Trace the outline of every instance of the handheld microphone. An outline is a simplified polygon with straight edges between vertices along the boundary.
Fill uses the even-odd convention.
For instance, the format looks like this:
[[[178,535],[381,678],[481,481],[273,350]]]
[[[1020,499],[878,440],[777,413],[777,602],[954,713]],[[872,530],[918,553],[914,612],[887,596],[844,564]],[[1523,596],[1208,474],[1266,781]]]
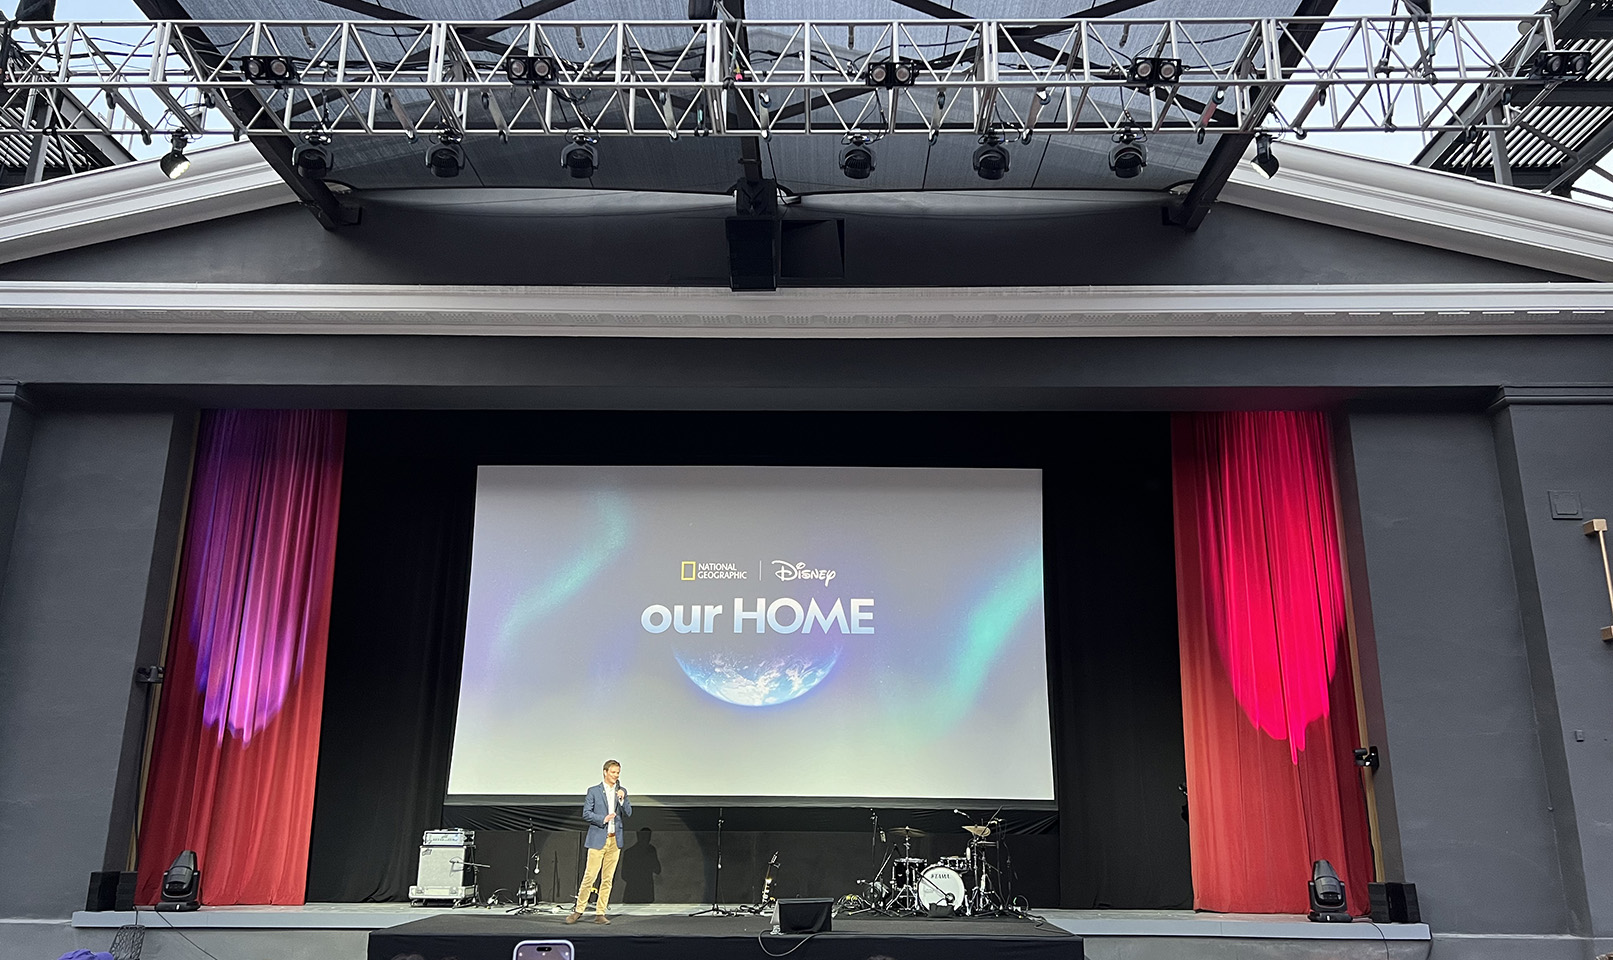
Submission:
[[[958,809],[954,809],[954,813],[958,815],[967,817],[968,815],[962,811]]]

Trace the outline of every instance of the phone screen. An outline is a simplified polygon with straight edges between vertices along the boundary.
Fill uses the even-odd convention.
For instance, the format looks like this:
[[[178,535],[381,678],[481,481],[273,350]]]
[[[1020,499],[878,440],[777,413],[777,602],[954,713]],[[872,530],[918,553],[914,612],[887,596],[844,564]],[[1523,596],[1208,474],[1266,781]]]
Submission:
[[[516,945],[512,960],[574,960],[574,948],[572,942],[565,940],[527,940]]]

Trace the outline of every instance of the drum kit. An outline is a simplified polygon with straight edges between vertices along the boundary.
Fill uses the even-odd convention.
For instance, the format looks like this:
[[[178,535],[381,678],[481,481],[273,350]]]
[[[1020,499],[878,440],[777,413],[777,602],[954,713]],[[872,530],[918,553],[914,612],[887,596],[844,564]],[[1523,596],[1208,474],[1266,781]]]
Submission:
[[[854,897],[848,913],[871,912],[902,916],[979,916],[1000,914],[1004,908],[996,879],[1001,873],[993,863],[998,841],[988,839],[997,820],[984,824],[970,824],[962,828],[969,837],[963,855],[938,857],[933,863],[912,855],[912,841],[926,835],[924,830],[906,826],[889,828],[883,833],[900,838],[900,848],[892,846],[873,881],[857,881],[863,891]]]

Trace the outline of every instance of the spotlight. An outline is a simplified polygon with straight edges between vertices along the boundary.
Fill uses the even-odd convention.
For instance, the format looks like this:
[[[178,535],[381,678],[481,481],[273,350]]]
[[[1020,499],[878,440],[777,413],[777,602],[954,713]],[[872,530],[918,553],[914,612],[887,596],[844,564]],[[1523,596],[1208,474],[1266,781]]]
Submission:
[[[159,162],[159,168],[166,177],[171,180],[176,179],[183,175],[191,166],[191,160],[184,154],[184,148],[189,139],[183,132],[175,132],[171,137],[172,149]]]
[[[293,171],[301,178],[313,180],[320,180],[327,176],[334,165],[334,157],[329,145],[331,141],[330,135],[324,131],[311,131],[305,135],[305,142],[297,147],[292,154]]]
[[[297,75],[290,58],[278,55],[268,56],[251,55],[242,57],[242,72],[246,79],[253,83],[280,86],[297,81]]]
[[[1144,137],[1128,127],[1115,135],[1109,158],[1109,168],[1119,179],[1134,179],[1147,164],[1146,148],[1144,144]]]
[[[1351,922],[1352,918],[1347,911],[1344,885],[1328,860],[1313,861],[1313,876],[1309,884],[1310,920],[1316,922]]]
[[[1271,153],[1271,146],[1273,139],[1272,135],[1263,133],[1256,136],[1256,156],[1253,162],[1266,178],[1273,178],[1277,173],[1280,167],[1279,160]]]
[[[560,156],[560,165],[567,170],[573,179],[588,179],[594,175],[599,165],[599,155],[593,141],[585,137],[578,136],[572,143],[563,147]]]
[[[466,157],[460,144],[462,139],[458,133],[451,131],[443,131],[436,138],[437,142],[428,146],[425,155],[425,166],[436,176],[442,178],[451,178],[457,176],[466,164]]]
[[[505,61],[505,72],[508,82],[515,85],[537,86],[551,82],[557,77],[557,63],[553,58],[540,56],[512,56]]]
[[[1536,55],[1531,65],[1530,75],[1535,78],[1545,80],[1584,80],[1592,67],[1592,55],[1585,51],[1558,51],[1542,51]]]
[[[1180,81],[1182,66],[1180,59],[1155,57],[1136,57],[1129,63],[1127,80],[1130,85],[1144,87],[1159,85],[1171,85]]]
[[[988,134],[981,138],[981,145],[973,154],[972,163],[975,173],[982,179],[995,181],[1003,178],[1010,168],[1010,155],[1003,145],[1003,139],[995,134]]]
[[[858,137],[852,139],[841,151],[839,162],[841,172],[850,179],[859,180],[867,179],[876,168],[874,151],[866,138]]]
[[[161,890],[161,898],[155,909],[166,912],[198,910],[200,891],[200,874],[197,855],[194,851],[186,850],[179,854],[164,875]]]
[[[869,86],[891,88],[901,86],[910,86],[917,80],[918,71],[914,64],[903,60],[870,62],[865,75],[865,83]]]

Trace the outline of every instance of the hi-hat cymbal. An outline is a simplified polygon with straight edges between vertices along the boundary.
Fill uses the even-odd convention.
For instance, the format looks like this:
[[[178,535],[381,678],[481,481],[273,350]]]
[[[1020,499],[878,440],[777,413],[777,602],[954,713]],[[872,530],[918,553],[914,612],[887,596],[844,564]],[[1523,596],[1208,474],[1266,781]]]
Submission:
[[[906,838],[916,838],[924,836],[925,832],[921,829],[905,826],[888,828],[886,832],[893,835]]]
[[[991,827],[983,825],[971,825],[963,826],[964,830],[976,838],[981,839],[991,835]]]

